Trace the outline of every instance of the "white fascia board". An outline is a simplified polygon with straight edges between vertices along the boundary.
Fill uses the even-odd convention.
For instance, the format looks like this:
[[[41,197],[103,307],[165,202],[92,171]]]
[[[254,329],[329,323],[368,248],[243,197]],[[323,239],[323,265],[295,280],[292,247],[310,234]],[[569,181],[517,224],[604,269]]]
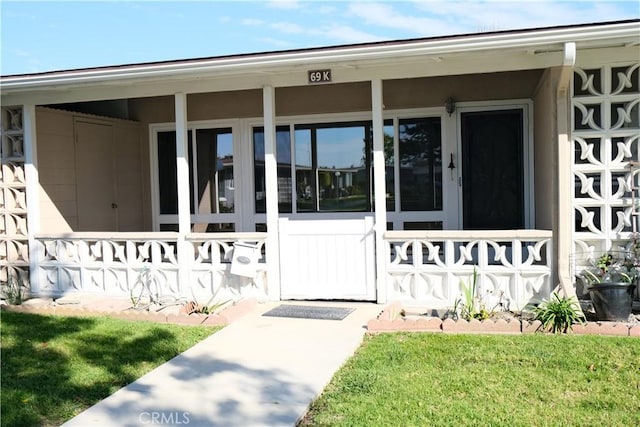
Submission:
[[[2,91],[42,87],[43,86],[106,82],[116,80],[167,77],[173,78],[190,76],[194,74],[205,77],[210,73],[234,72],[245,73],[250,71],[273,70],[283,67],[299,67],[330,62],[336,62],[383,59],[394,61],[401,57],[421,55],[435,56],[492,50],[523,48],[529,50],[545,46],[562,48],[564,42],[575,42],[580,49],[581,44],[606,44],[617,38],[621,42],[633,43],[634,39],[640,38],[640,23],[629,23],[572,28],[537,30],[526,32],[467,36],[411,42],[401,42],[378,45],[344,47],[305,51],[250,55],[226,58],[213,58],[209,60],[198,60],[175,63],[147,64],[52,73],[42,75],[5,77],[1,83]]]
[[[307,75],[303,68],[296,70],[274,74],[233,75],[183,80],[172,80],[161,82],[148,79],[134,84],[86,85],[69,88],[61,87],[23,91],[10,92],[2,96],[0,102],[4,105],[19,105],[25,103],[40,105],[62,103],[134,98],[170,95],[174,93],[186,93],[191,94],[224,91],[257,89],[268,85],[276,87],[308,86]],[[332,69],[332,84],[365,81],[376,79],[388,80],[449,75],[458,75],[547,68],[557,66],[562,59],[562,51],[532,55],[522,51],[512,52],[508,55],[482,54],[478,53],[452,57],[438,62],[427,57],[410,60],[399,60],[392,64],[385,62],[374,65],[356,63],[348,67],[326,66]]]

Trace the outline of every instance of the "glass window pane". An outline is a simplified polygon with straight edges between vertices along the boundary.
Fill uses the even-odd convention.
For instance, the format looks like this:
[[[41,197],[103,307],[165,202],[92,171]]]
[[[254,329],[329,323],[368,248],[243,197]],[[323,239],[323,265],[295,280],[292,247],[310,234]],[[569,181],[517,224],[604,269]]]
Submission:
[[[216,176],[218,192],[218,204],[220,213],[234,213],[234,199],[235,193],[233,160],[233,144],[232,129],[216,129],[217,137],[217,149]]]
[[[385,121],[383,130],[384,134],[384,144],[385,166],[386,201],[386,209],[391,212],[395,211],[395,169],[394,164],[395,160],[394,151],[394,129],[392,121]]]
[[[311,167],[312,165],[312,157],[311,134],[311,129],[300,129],[296,128],[295,133],[295,150],[296,166]]]
[[[196,129],[197,175],[197,212],[203,214],[216,213],[216,202],[217,198],[215,180],[217,158],[215,152],[216,134],[214,129]]]
[[[288,126],[276,127],[276,150],[277,166],[278,188],[278,206],[279,212],[292,213],[292,194],[291,139],[290,131]]]
[[[440,118],[423,118],[421,119],[404,119],[399,122],[400,181],[400,191],[401,211],[429,211],[442,209],[442,173],[441,150],[441,135]]]
[[[302,212],[315,211],[316,207],[315,198],[315,185],[314,174],[312,168],[313,162],[312,153],[311,129],[295,129],[295,148],[296,172],[297,211]]]
[[[278,185],[278,194],[279,212],[292,213],[292,195],[291,172],[291,153],[290,134],[288,126],[278,126],[276,129],[276,150]],[[255,209],[256,213],[266,213],[266,187],[264,163],[265,159],[264,148],[264,130],[261,126],[253,129],[254,153],[254,191]]]
[[[197,178],[197,211],[201,214],[234,212],[233,152],[231,129],[197,129],[196,134],[196,140],[197,166],[196,170]]]
[[[366,141],[369,136],[367,126],[363,125],[323,128],[318,128],[316,137],[318,186],[320,211],[366,211],[370,209],[369,198],[369,161]]]
[[[266,194],[265,171],[264,135],[263,128],[253,128],[253,135],[254,157],[254,197],[255,213],[266,213]]]
[[[158,169],[157,167],[159,190],[160,214],[178,214],[177,201],[176,142],[176,133],[173,131],[157,132]]]

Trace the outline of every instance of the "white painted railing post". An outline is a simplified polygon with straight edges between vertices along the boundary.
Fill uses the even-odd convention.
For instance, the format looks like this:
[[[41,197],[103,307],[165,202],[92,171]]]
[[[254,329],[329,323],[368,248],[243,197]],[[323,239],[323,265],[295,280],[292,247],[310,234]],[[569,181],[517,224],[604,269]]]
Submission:
[[[30,289],[33,294],[38,294],[40,290],[39,269],[39,261],[42,256],[41,245],[36,241],[35,236],[40,230],[39,189],[39,179],[37,165],[37,160],[36,113],[34,105],[23,105],[24,145],[24,160],[26,188],[27,223],[29,255],[29,273]]]
[[[278,208],[277,167],[275,135],[276,131],[275,126],[275,89],[271,86],[264,86],[263,93],[264,134],[265,164],[266,206],[267,231],[268,235],[266,241],[267,276],[268,296],[269,300],[279,300],[281,292],[280,273],[279,235],[278,220],[279,215]]]
[[[188,285],[190,264],[188,242],[185,237],[191,232],[190,203],[189,166],[188,159],[188,130],[187,107],[187,96],[183,93],[175,93],[175,100],[176,145],[176,163],[178,206],[178,232],[179,234],[177,242],[178,274],[178,285],[181,292],[186,292]]]
[[[376,291],[378,304],[387,302],[387,291],[386,287],[387,279],[387,251],[385,247],[384,234],[387,230],[386,199],[386,183],[385,178],[386,168],[384,156],[384,142],[383,99],[382,80],[376,79],[371,81],[372,101],[373,158],[375,199],[374,197],[375,223],[376,253]]]

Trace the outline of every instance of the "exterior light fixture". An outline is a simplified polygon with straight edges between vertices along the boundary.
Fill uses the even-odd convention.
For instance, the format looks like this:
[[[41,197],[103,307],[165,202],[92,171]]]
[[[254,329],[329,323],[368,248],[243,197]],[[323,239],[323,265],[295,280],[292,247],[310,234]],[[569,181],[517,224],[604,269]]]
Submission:
[[[450,97],[445,100],[444,108],[450,117],[455,111],[455,100],[451,97]]]

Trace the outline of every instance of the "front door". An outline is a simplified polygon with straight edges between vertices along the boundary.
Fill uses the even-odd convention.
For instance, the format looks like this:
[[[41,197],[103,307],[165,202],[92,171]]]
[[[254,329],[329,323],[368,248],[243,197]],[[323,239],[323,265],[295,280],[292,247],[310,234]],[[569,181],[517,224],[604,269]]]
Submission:
[[[524,113],[522,109],[511,109],[507,110],[464,112],[460,114],[461,120],[462,154],[463,229],[519,229],[525,227],[524,168],[524,144],[523,133]]]
[[[77,231],[117,231],[117,208],[114,149],[111,126],[103,123],[76,120],[75,125],[76,140],[77,198],[77,210],[78,220]]]

